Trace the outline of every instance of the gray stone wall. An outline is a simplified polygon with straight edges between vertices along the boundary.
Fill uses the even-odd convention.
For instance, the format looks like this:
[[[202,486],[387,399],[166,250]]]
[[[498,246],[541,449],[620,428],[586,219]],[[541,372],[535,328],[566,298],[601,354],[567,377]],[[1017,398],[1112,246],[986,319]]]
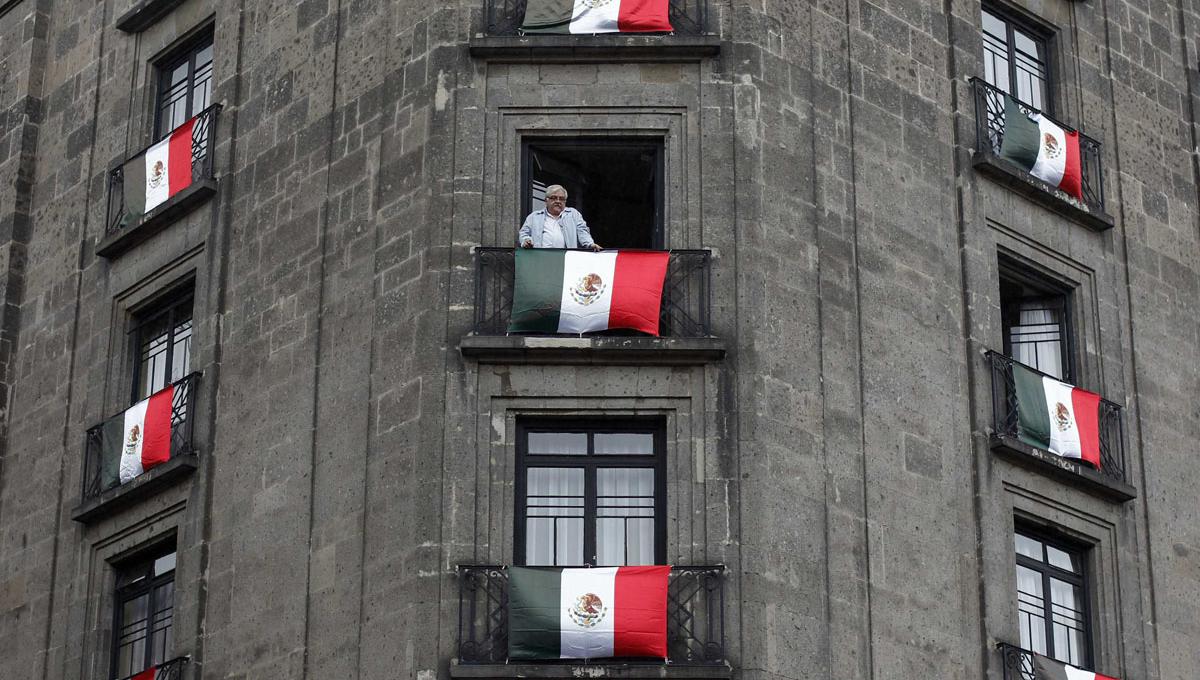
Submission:
[[[662,415],[668,428],[668,558],[679,563],[726,563],[726,649],[737,678],[1002,678],[996,641],[1018,642],[1012,538],[1014,522],[1046,523],[1088,542],[1098,669],[1131,680],[1187,680],[1200,668],[1200,510],[1193,495],[1200,386],[1200,237],[1196,167],[1200,1],[1013,0],[1057,29],[1055,112],[1103,143],[1104,189],[1115,229],[1097,232],[981,175],[972,167],[976,113],[968,79],[982,72],[977,0],[710,0],[719,55],[656,57],[651,49],[532,59],[472,57],[485,23],[482,1],[305,0],[297,3],[186,0],[136,35],[114,27],[133,2],[0,1],[0,479],[0,677],[75,680],[108,676],[114,562],[154,538],[174,534],[179,550],[174,640],[195,678],[448,678],[457,634],[457,564],[512,561],[515,419],[548,412]],[[520,217],[520,144],[526,137],[583,134],[649,135],[664,141],[666,245],[713,250],[713,330],[728,348],[723,361],[669,367],[645,360],[586,364],[478,362],[457,351],[474,318],[473,246],[511,245]],[[982,351],[1002,348],[997,257],[1002,254],[1074,282],[1080,383],[1125,406],[1126,452],[1136,500],[1116,503],[995,456],[990,447],[991,377]],[[87,526],[76,522],[84,431],[127,405],[129,314],[178,284],[196,290],[192,368],[202,371],[197,427],[203,463],[186,481]],[[151,142],[155,60],[208,22],[215,33],[214,100],[222,104],[215,154],[218,194],[149,240],[111,260],[93,252],[105,226],[108,170]]]

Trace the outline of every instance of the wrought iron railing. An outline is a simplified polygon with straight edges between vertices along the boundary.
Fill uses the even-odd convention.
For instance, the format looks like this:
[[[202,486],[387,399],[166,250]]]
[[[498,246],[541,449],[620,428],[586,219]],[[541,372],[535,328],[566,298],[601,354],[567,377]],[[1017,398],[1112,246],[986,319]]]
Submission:
[[[122,680],[149,680],[151,677],[154,680],[181,680],[185,667],[189,662],[190,658],[186,656],[181,656],[164,662],[151,669],[139,672],[121,679]]]
[[[1014,360],[1000,353],[988,351],[986,355],[991,367],[991,377],[994,431],[997,435],[1019,439],[1019,407],[1013,373]],[[1122,406],[1102,398],[1099,409],[1100,473],[1106,477],[1126,483]],[[1026,366],[1028,370],[1043,376],[1049,375]]]
[[[979,78],[971,78],[975,100],[976,122],[976,151],[986,151],[996,156],[1000,154],[1005,132],[1005,92]],[[1080,132],[1079,138],[1083,201],[1100,212],[1104,210],[1104,189],[1101,144],[1096,140]],[[1040,114],[1068,131],[1076,129],[1057,120],[1034,107],[1013,98],[1026,114]]]
[[[493,36],[515,36],[521,34],[521,27],[524,19],[527,0],[486,0],[487,34]],[[676,35],[700,36],[706,33],[708,14],[707,0],[669,0],[669,19]]]
[[[659,332],[662,337],[698,338],[711,336],[711,250],[671,250],[663,291]],[[515,264],[513,248],[480,247],[476,249],[475,312],[474,332],[479,335],[503,335],[507,333],[512,310]]]
[[[192,183],[213,178],[213,165],[216,123],[221,108],[221,104],[214,104],[196,115],[192,133]],[[124,201],[124,162],[109,172],[108,182],[107,215],[105,235],[110,236],[139,221],[142,216],[129,214]],[[130,157],[125,163],[143,156],[154,145],[152,144]]]
[[[111,471],[120,465],[121,445],[108,448],[107,455],[117,457],[116,461],[106,459],[105,424],[111,421],[124,418],[124,411],[87,430],[85,441],[84,468],[82,487],[82,497],[85,501],[122,484],[118,479],[113,479]],[[174,391],[172,399],[170,454],[171,458],[193,452],[193,437],[196,389],[200,374],[193,373],[173,383]],[[109,470],[110,474],[106,475],[104,470]]]
[[[671,571],[668,592],[668,663],[681,665],[719,665],[725,663],[724,628],[724,566],[674,566]],[[458,660],[464,664],[506,663],[508,648],[508,573],[506,567],[481,565],[460,565],[458,569],[459,595]]]
[[[996,647],[1000,650],[1003,660],[1003,666],[1004,680],[1038,680],[1033,665],[1033,652],[1021,648],[1007,643],[998,643]]]

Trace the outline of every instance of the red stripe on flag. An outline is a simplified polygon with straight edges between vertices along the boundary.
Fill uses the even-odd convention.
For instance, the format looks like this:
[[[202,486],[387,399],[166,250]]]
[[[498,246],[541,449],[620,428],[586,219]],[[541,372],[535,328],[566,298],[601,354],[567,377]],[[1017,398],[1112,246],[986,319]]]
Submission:
[[[192,183],[192,146],[195,118],[192,118],[171,133],[170,137],[168,155],[168,180],[169,194],[171,197]]]
[[[156,666],[152,666],[138,673],[128,680],[155,680]]]
[[[636,566],[618,568],[614,585],[614,631],[613,654],[617,657],[644,657],[667,658],[667,625],[666,612],[668,581],[671,566]]]
[[[608,328],[627,328],[641,331],[658,337],[662,292],[670,253],[650,251],[618,251],[614,269],[612,298],[609,317]]]
[[[669,32],[673,30],[668,17],[668,0],[619,0],[618,27],[619,32]]]
[[[1093,680],[1118,680],[1117,678],[1096,673]]]
[[[1078,199],[1082,201],[1081,162],[1079,136],[1077,131],[1064,131],[1067,157],[1063,176],[1059,184],[1059,188]]]
[[[173,384],[156,393],[149,398],[145,415],[141,457],[143,470],[147,471],[153,467],[170,460],[171,426],[171,415],[174,389]]]
[[[1099,409],[1100,395],[1075,387],[1072,391],[1073,410],[1079,435],[1082,459],[1092,464],[1096,469],[1100,469],[1099,418]]]

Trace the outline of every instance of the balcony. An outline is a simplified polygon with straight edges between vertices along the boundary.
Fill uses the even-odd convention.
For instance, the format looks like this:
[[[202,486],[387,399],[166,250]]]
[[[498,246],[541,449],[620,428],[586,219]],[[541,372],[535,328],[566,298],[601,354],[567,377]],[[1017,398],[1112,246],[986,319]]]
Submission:
[[[560,674],[570,677],[572,667],[589,666],[597,670],[576,675],[576,677],[597,677],[605,673],[602,669],[621,666],[621,677],[663,677],[661,671],[668,668],[668,675],[709,678],[728,678],[729,672],[724,643],[724,566],[674,566],[671,571],[668,589],[668,659],[665,666],[662,662],[627,660],[550,662],[509,664],[507,656],[508,648],[508,575],[505,566],[459,565],[458,570],[459,592],[459,616],[457,658],[451,666],[452,677],[555,677]]]
[[[1018,463],[1051,475],[1103,497],[1122,502],[1136,497],[1136,489],[1127,482],[1124,444],[1123,411],[1122,406],[1101,398],[1099,412],[1100,469],[1096,469],[1084,462],[1060,456],[1050,451],[1031,445],[1020,433],[1020,411],[1013,372],[1014,360],[995,351],[987,351],[986,356],[991,368],[991,381],[993,412],[993,430],[991,436],[991,446],[994,451]],[[1047,375],[1026,366],[1031,372],[1043,376]]]
[[[725,353],[724,343],[711,335],[711,276],[712,252],[707,250],[671,250],[664,284],[659,326],[660,338],[614,331],[582,336],[565,335],[549,336],[509,335],[507,331],[512,311],[515,265],[514,248],[480,247],[475,250],[475,293],[473,334],[462,339],[460,349],[463,355],[487,363],[555,362],[562,363],[698,364],[721,360]]]
[[[120,466],[120,446],[113,446],[105,439],[112,436],[112,428],[123,433],[124,427],[108,428],[111,423],[120,423],[125,417],[124,410],[89,429],[86,434],[85,443],[81,503],[71,514],[74,520],[86,523],[96,520],[168,486],[175,480],[190,474],[197,467],[197,457],[193,442],[195,399],[200,373],[194,373],[173,384],[174,390],[171,407],[170,459],[123,483],[116,473]]]
[[[105,230],[104,236],[97,245],[97,254],[103,257],[112,258],[146,240],[164,229],[177,219],[199,205],[217,191],[213,170],[216,125],[221,106],[216,103],[195,116],[192,132],[191,154],[192,178],[190,185],[173,195],[160,205],[140,215],[130,210],[125,202],[125,167],[130,162],[142,158],[154,145],[150,145],[111,170],[109,174]]]
[[[1052,186],[1000,155],[1005,132],[1005,92],[978,78],[971,78],[975,101],[976,137],[974,152],[974,164],[977,169],[1044,206],[1097,231],[1109,229],[1114,225],[1113,218],[1105,212],[1105,203],[1101,146],[1098,141],[1081,133],[1079,137],[1082,184],[1082,201]],[[1022,102],[1016,102],[1025,113],[1042,115],[1069,132],[1075,129]]]
[[[188,656],[182,656],[164,662],[155,667],[121,679],[122,680],[182,680],[185,669],[190,660]]]
[[[484,35],[473,38],[470,43],[470,53],[477,58],[510,61],[611,61],[624,59],[666,61],[680,60],[685,61],[719,54],[720,40],[710,32],[708,0],[669,0],[669,18],[673,31],[668,34],[642,33],[614,34],[533,35],[521,32],[528,0],[485,0],[486,27]]]
[[[1042,666],[1044,671],[1054,669],[1058,677],[1073,677],[1065,670],[1071,667],[1059,661],[1054,660],[1032,651],[1003,642],[996,645],[1002,656],[1003,662],[1003,680],[1041,680],[1046,676],[1038,671],[1038,665]]]

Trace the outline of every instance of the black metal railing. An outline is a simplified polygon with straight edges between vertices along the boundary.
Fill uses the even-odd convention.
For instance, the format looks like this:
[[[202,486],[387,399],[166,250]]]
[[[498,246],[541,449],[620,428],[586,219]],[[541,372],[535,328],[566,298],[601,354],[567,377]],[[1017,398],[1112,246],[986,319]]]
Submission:
[[[1005,132],[1006,93],[979,78],[971,78],[975,99],[976,121],[976,151],[986,151],[996,156],[1000,154]],[[1103,213],[1104,207],[1103,170],[1101,156],[1101,143],[1085,134],[1079,133],[1082,191],[1083,201]],[[1021,110],[1028,114],[1040,114],[1066,130],[1071,131],[1076,129],[1057,120],[1034,107],[1014,98]]]
[[[1021,648],[1007,643],[998,643],[996,647],[1000,650],[1003,660],[1004,680],[1038,680],[1033,665],[1033,652]]]
[[[82,499],[88,500],[107,490],[121,485],[119,477],[114,478],[112,471],[118,469],[122,448],[121,444],[106,448],[106,424],[117,419],[124,419],[123,411],[87,430],[85,441],[84,468],[82,487]],[[194,452],[193,437],[196,389],[200,374],[193,373],[173,383],[174,391],[172,399],[170,457],[174,457]]]
[[[221,108],[221,104],[214,104],[196,115],[192,133],[192,183],[213,178],[213,165],[216,123]],[[140,158],[153,146],[153,143],[132,156],[119,166],[110,171],[108,184],[106,236],[114,234],[129,226],[136,224],[143,216],[131,214],[126,208],[124,197],[124,165],[130,161]]]
[[[1014,360],[1000,353],[988,351],[986,355],[991,367],[992,381],[993,425],[996,435],[1019,439],[1019,407],[1013,373]],[[1101,398],[1099,410],[1100,474],[1121,482],[1126,482],[1122,406]],[[1029,367],[1024,367],[1039,375],[1053,377]]]
[[[183,676],[185,666],[189,663],[190,657],[186,656],[182,656],[171,659],[160,664],[155,668],[152,676],[154,680],[180,680]],[[121,679],[122,680],[140,680],[150,676],[146,671],[142,671]]]
[[[664,283],[659,332],[662,337],[706,338],[711,335],[711,250],[672,250]],[[505,335],[507,331],[512,311],[515,262],[513,248],[479,247],[476,251],[475,315],[474,332],[479,335]]]
[[[493,36],[519,36],[524,19],[527,0],[486,0],[487,34]],[[706,34],[708,6],[706,0],[669,0],[669,19],[676,35],[700,36]]]
[[[668,663],[681,665],[719,665],[725,663],[724,630],[724,566],[674,566],[671,571],[668,592]],[[464,664],[506,663],[508,648],[508,574],[506,566],[460,565],[458,569],[459,601],[458,660]]]

